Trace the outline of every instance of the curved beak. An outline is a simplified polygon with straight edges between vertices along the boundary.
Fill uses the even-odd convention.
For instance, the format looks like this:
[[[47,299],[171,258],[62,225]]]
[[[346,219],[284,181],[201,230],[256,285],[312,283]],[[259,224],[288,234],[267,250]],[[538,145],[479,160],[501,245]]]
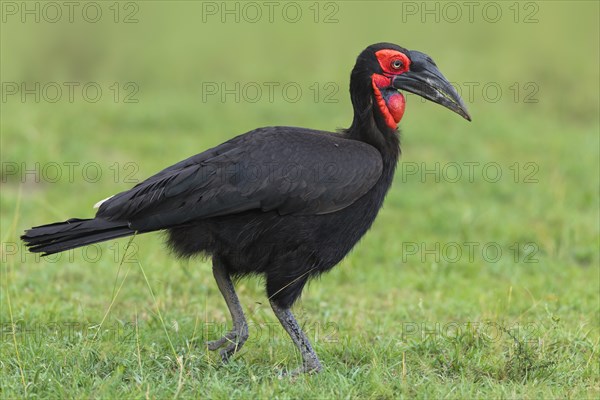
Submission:
[[[411,61],[410,70],[394,77],[392,85],[395,89],[404,90],[418,95],[424,98],[439,104],[455,112],[471,122],[471,118],[463,101],[454,88],[441,73],[431,58],[425,54],[417,51],[410,51],[410,57]]]

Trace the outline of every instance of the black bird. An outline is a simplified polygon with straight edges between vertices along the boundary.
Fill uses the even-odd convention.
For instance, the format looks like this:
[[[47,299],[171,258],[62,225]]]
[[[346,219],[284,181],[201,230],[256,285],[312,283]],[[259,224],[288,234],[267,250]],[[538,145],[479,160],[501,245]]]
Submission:
[[[105,240],[166,229],[169,247],[181,258],[204,253],[212,257],[214,277],[231,313],[234,328],[220,339],[207,343],[210,350],[220,349],[224,361],[241,348],[248,337],[248,326],[231,279],[251,274],[259,274],[265,277],[267,294],[273,311],[302,354],[303,365],[299,372],[316,372],[322,368],[318,358],[290,310],[309,279],[328,271],[342,260],[371,226],[391,185],[400,151],[397,125],[404,113],[405,99],[400,90],[414,93],[448,108],[470,121],[470,117],[461,98],[427,54],[409,50],[390,43],[378,43],[370,46],[360,53],[351,74],[350,91],[354,114],[351,126],[339,133],[334,133],[294,127],[268,127],[256,129],[173,165],[126,191],[117,194],[97,204],[99,209],[94,219],[77,219],[31,228],[22,237],[30,251],[47,255]]]

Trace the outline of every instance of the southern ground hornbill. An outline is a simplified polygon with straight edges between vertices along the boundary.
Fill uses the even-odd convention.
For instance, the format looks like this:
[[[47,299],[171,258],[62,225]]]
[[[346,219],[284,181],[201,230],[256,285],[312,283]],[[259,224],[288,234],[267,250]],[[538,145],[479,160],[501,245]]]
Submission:
[[[269,127],[256,129],[169,167],[132,188],[98,203],[99,209],[94,219],[72,219],[27,230],[22,237],[31,251],[46,255],[114,238],[166,229],[169,245],[178,256],[187,257],[200,254],[212,256],[214,277],[231,313],[234,328],[221,338],[208,343],[209,350],[220,349],[224,361],[241,348],[248,337],[248,326],[231,279],[253,273],[265,276],[267,294],[273,311],[301,353],[304,365],[298,372],[315,372],[322,368],[317,356],[290,310],[309,279],[327,271],[340,262],[371,226],[391,184],[400,152],[397,125],[405,111],[405,98],[400,90],[411,92],[444,106],[470,120],[466,107],[453,87],[443,76],[429,56],[387,42],[368,46],[359,56],[351,74],[350,91],[354,112],[352,125],[338,134],[295,127]]]

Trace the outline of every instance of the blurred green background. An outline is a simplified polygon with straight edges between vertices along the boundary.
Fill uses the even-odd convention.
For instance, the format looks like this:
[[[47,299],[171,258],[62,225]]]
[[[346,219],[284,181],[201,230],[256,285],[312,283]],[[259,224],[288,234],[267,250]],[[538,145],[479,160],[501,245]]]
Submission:
[[[62,3],[4,1],[1,5],[1,132],[2,342],[2,393],[7,396],[66,394],[109,397],[131,392],[137,397],[190,394],[228,397],[235,386],[240,396],[390,397],[401,394],[408,396],[585,397],[598,395],[599,282],[599,2],[382,2],[374,1],[270,3],[168,1],[75,3],[72,10]],[[261,125],[289,125],[332,130],[350,125],[352,110],[347,90],[350,71],[360,50],[381,40],[428,53],[463,95],[474,121],[470,124],[444,109],[410,95],[402,123],[403,155],[395,182],[375,226],[343,263],[307,290],[297,312],[308,323],[335,323],[336,342],[313,338],[327,368],[323,375],[297,385],[275,379],[277,367],[296,365],[298,357],[284,332],[249,343],[232,366],[222,369],[201,344],[194,346],[199,321],[229,321],[206,260],[183,262],[171,258],[157,233],[135,238],[135,258],[147,272],[147,282],[136,263],[118,267],[128,240],[102,245],[98,259],[78,251],[50,263],[25,253],[17,238],[28,227],[74,217],[92,217],[92,204],[175,162]],[[467,342],[402,336],[402,323],[430,324],[456,322],[493,321],[504,326],[536,325],[527,350],[509,334],[487,344],[479,341],[481,331],[466,329]],[[106,316],[105,324],[139,321],[138,344],[61,335],[50,329],[47,340],[33,345],[11,329],[11,323],[37,324],[74,320],[96,327]],[[458,262],[423,255],[423,247],[465,242],[498,243],[506,255],[497,261],[462,256]],[[239,283],[240,298],[257,326],[273,321],[258,280],[251,279]],[[502,177],[489,183],[478,166],[471,181],[464,163],[498,164]],[[445,179],[441,169],[453,162],[462,166],[462,180]],[[124,270],[131,271],[113,305],[109,306]],[[419,244],[418,254],[408,256],[406,243]],[[437,174],[421,176],[425,168],[440,166]],[[237,93],[223,94],[221,84]]]

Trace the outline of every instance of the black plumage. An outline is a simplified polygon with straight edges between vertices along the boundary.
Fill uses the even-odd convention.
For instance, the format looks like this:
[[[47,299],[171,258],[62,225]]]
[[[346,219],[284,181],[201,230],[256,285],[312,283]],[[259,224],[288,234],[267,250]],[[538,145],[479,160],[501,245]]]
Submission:
[[[463,103],[429,58],[389,43],[382,43],[369,47],[360,54],[351,75],[350,91],[354,110],[352,126],[339,134],[292,127],[272,127],[260,128],[236,137],[216,147],[177,163],[129,189],[102,202],[94,219],[76,219],[29,229],[22,237],[31,251],[50,254],[93,243],[134,234],[163,230],[167,232],[169,245],[177,255],[185,257],[201,254],[213,256],[214,275],[232,314],[234,328],[223,338],[208,345],[211,350],[226,346],[222,353],[225,360],[243,345],[247,337],[247,325],[230,278],[260,273],[266,278],[266,291],[274,311],[302,353],[305,372],[321,369],[319,361],[289,310],[310,278],[329,270],[347,254],[371,226],[391,185],[400,150],[396,125],[404,110],[404,97],[396,97],[399,89],[406,89],[443,105],[469,118]],[[423,70],[432,74],[439,80],[419,80]],[[403,71],[394,71],[401,63]]]

